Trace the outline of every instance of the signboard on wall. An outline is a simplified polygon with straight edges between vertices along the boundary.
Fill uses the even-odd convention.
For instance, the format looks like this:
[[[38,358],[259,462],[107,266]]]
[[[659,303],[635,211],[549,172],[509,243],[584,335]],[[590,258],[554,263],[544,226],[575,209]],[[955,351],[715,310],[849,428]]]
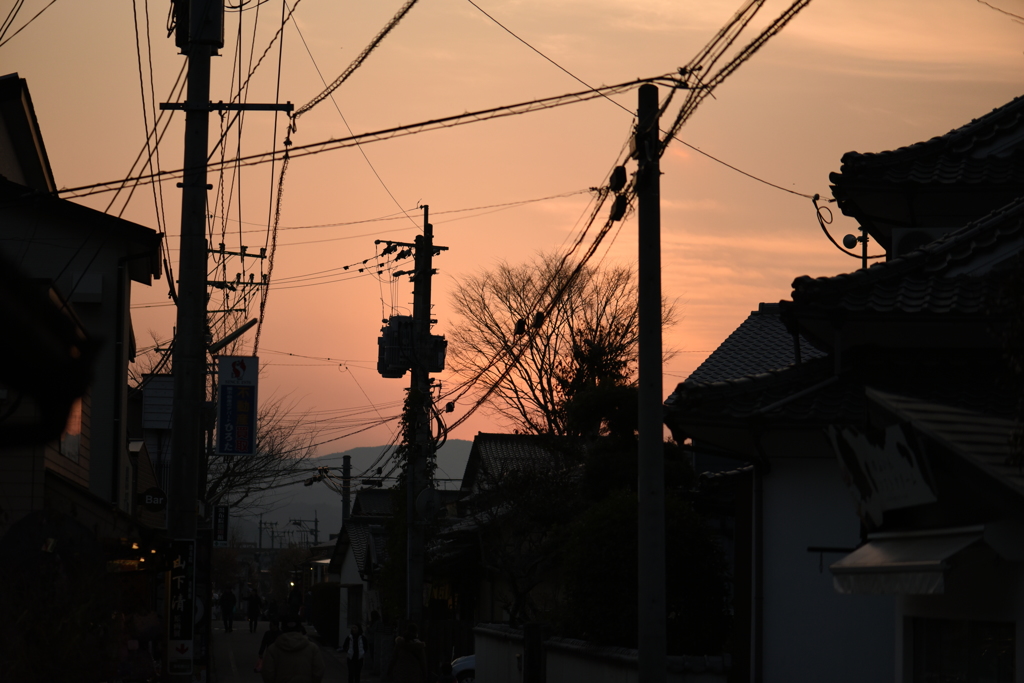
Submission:
[[[854,427],[828,427],[827,434],[838,458],[843,478],[853,496],[858,514],[864,520],[875,526],[882,525],[884,511],[917,506],[935,502],[937,498],[929,482],[921,456],[911,447],[901,425],[892,425],[884,429],[879,429],[870,434]]]
[[[194,586],[195,572],[195,541],[177,539],[172,541],[171,550],[171,570],[167,573],[168,579],[167,593],[168,599],[167,613],[168,617],[168,673],[173,674],[184,675],[192,673],[194,652],[194,618],[195,596]]]
[[[213,527],[212,531],[213,535],[213,547],[228,547],[229,509],[228,505],[216,505],[214,508]]]
[[[228,356],[218,358],[218,418],[216,451],[218,455],[256,455],[256,437],[258,357],[246,357]]]

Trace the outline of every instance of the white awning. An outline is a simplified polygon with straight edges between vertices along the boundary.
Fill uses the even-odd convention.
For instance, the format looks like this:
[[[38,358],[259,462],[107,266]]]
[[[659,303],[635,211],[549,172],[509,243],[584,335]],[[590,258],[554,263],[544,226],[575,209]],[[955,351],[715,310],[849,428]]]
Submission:
[[[906,532],[871,534],[865,544],[829,567],[834,577],[834,586],[837,592],[847,594],[906,595],[941,594],[945,588],[945,574],[949,567],[949,558],[983,538],[983,526],[975,526],[917,532]]]

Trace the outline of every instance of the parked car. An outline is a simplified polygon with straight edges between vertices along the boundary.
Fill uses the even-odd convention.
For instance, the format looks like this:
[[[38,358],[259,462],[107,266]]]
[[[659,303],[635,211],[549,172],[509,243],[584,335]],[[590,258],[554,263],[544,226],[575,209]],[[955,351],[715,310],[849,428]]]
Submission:
[[[475,655],[467,655],[469,656],[458,657],[452,661],[452,673],[459,683],[474,683],[475,679]]]

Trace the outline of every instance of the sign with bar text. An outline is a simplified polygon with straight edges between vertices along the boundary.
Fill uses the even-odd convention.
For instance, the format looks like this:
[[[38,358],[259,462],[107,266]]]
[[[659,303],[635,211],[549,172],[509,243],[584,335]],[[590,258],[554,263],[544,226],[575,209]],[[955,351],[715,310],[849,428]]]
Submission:
[[[216,451],[218,455],[256,455],[256,429],[257,407],[258,357],[248,357],[228,356],[218,358],[218,418]]]

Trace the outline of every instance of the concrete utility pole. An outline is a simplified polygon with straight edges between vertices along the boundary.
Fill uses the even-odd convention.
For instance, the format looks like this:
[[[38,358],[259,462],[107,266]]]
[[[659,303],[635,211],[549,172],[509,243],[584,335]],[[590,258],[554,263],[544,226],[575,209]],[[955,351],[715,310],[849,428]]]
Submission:
[[[639,378],[638,513],[638,651],[639,679],[645,683],[664,683],[667,677],[665,509],[664,478],[662,368],[662,311],[660,233],[660,156],[658,88],[651,83],[639,88],[638,122],[636,134],[638,221],[639,242],[638,257],[638,311],[639,325],[638,374]]]
[[[214,109],[250,109],[291,111],[291,105],[210,104],[211,57],[223,46],[224,0],[173,0],[173,10],[176,24],[175,43],[188,58],[188,87],[186,103],[162,103],[161,110],[184,109],[186,113],[182,197],[177,316],[173,354],[174,402],[172,410],[172,453],[169,500],[168,535],[175,545],[175,554],[191,548],[191,557],[195,558],[197,519],[202,512],[198,493],[204,489],[199,477],[205,472],[203,426],[206,393],[207,325],[207,244],[205,238],[207,211],[209,132],[209,112]],[[185,681],[192,679],[193,644],[202,642],[201,657],[209,634],[194,633],[194,589],[190,586],[179,603],[182,608],[171,616],[179,626],[174,629],[178,637],[168,630],[167,652],[177,655],[170,674],[173,680]],[[190,567],[184,583],[194,582],[195,567]],[[202,569],[208,577],[209,566]]]
[[[415,254],[413,308],[415,352],[411,370],[410,391],[411,402],[416,408],[414,428],[415,445],[410,449],[407,470],[407,620],[419,623],[423,617],[423,582],[425,565],[424,528],[417,515],[416,506],[417,495],[429,486],[426,469],[427,457],[431,457],[430,418],[431,393],[429,370],[425,360],[429,349],[431,318],[431,293],[433,245],[432,226],[429,222],[429,206],[423,205],[423,234],[415,238]]]
[[[205,409],[206,355],[206,211],[209,97],[211,56],[222,46],[223,0],[191,0],[185,12],[185,3],[176,3],[176,18],[179,23],[177,44],[188,56],[188,84],[186,110],[182,196],[177,318],[173,354],[174,400],[172,411],[172,453],[169,500],[168,535],[175,543],[175,554],[195,544],[197,526],[200,461],[204,454],[202,417]],[[187,580],[193,582],[182,596],[180,613],[171,615],[178,625],[168,631],[167,653],[178,655],[167,671],[173,681],[191,680],[195,638],[194,627],[194,566]]]
[[[418,519],[417,498],[432,487],[427,475],[427,458],[434,456],[430,428],[432,405],[430,373],[443,371],[446,343],[442,337],[430,334],[431,325],[437,322],[431,318],[431,280],[435,272],[432,266],[432,256],[448,248],[433,245],[432,226],[429,222],[429,207],[424,204],[423,235],[417,236],[413,244],[383,240],[375,241],[387,245],[381,255],[395,253],[400,246],[414,251],[415,263],[412,271],[395,271],[394,276],[410,275],[414,286],[413,314],[410,321],[408,316],[391,316],[379,341],[378,371],[385,377],[401,378],[408,369],[412,372],[408,398],[412,409],[410,430],[411,435],[406,457],[407,593],[406,620],[419,623],[423,618],[424,524]]]

